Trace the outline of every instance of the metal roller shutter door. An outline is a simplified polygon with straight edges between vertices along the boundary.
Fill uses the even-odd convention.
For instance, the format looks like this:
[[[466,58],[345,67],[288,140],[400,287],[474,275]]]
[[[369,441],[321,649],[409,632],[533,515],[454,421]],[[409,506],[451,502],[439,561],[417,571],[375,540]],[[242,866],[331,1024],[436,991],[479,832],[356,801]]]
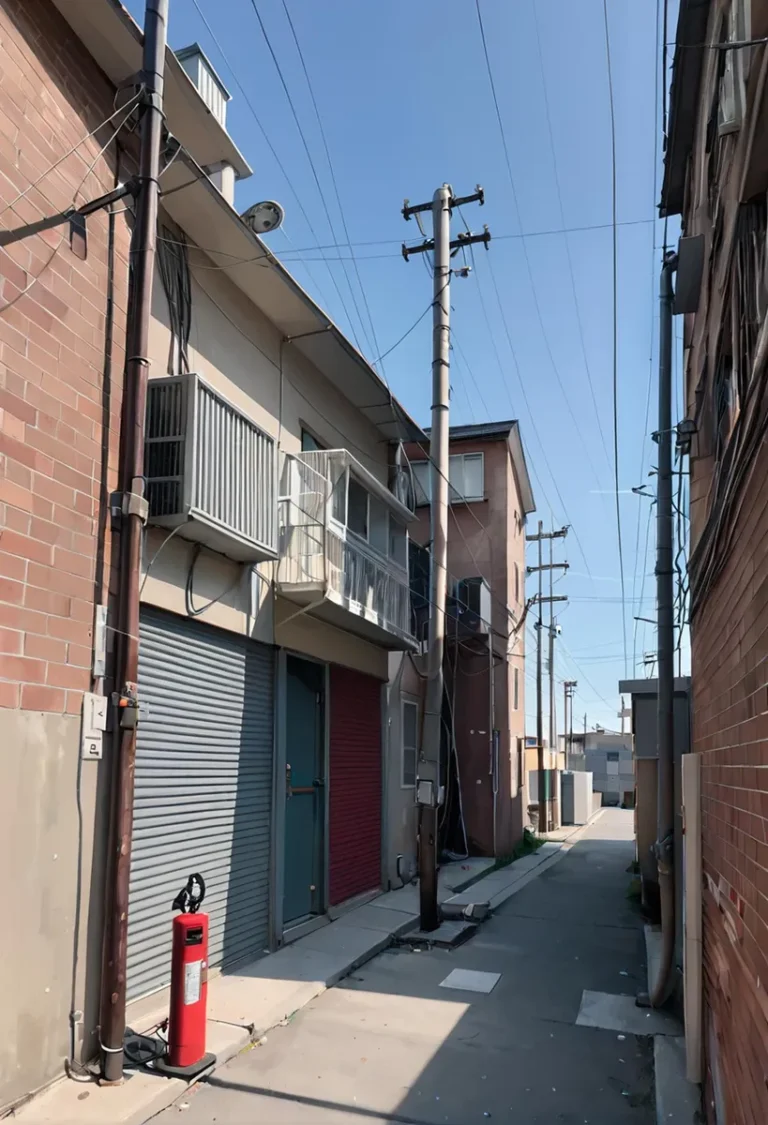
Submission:
[[[168,985],[170,971],[172,900],[191,872],[200,871],[208,884],[204,908],[210,915],[209,964],[224,967],[261,954],[268,941],[270,830],[273,756],[273,697],[274,661],[272,649],[191,620],[153,610],[142,610],[139,675],[142,712],[138,738],[135,783],[133,848],[129,903],[127,988],[130,1000]]]
[[[338,666],[330,666],[329,820],[329,896],[331,905],[336,905],[364,892],[378,888],[381,884],[381,810],[382,788],[381,733],[381,682],[370,676]]]

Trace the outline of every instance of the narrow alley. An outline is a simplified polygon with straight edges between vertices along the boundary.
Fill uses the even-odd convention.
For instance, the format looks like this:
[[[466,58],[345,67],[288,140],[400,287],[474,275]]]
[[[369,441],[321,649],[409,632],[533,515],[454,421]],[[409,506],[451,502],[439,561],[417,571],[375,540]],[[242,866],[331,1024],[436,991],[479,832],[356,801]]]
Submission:
[[[213,1075],[154,1120],[165,1125],[183,1112],[186,1125],[256,1121],[310,1123],[371,1121],[463,1125],[492,1119],[526,1125],[560,1122],[570,1125],[649,1125],[654,1121],[652,1039],[576,1025],[584,990],[631,995],[645,985],[642,920],[627,896],[633,853],[633,819],[631,811],[606,809],[562,859],[528,884],[459,949],[416,952],[409,945],[390,948],[342,982]],[[446,988],[445,977],[458,970],[500,975],[490,994]]]

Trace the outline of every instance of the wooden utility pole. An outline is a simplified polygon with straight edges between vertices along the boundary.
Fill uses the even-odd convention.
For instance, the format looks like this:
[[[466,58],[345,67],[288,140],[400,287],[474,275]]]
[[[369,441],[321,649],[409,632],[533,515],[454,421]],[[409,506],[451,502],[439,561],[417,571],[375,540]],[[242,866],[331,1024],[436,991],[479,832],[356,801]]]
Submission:
[[[406,199],[402,211],[405,220],[425,212],[432,213],[433,237],[414,248],[403,246],[403,254],[407,262],[410,253],[434,252],[433,295],[432,421],[430,433],[430,524],[431,546],[430,603],[427,678],[422,744],[418,766],[417,795],[419,825],[420,926],[423,931],[434,931],[439,925],[437,894],[438,811],[443,801],[443,786],[441,774],[441,755],[446,594],[447,590],[447,542],[449,467],[450,336],[450,312],[451,250],[482,241],[487,246],[491,236],[486,227],[483,235],[466,234],[454,241],[449,238],[452,208],[474,202],[484,203],[482,188],[469,196],[456,198],[449,184],[444,184],[434,192],[432,202],[411,206]]]

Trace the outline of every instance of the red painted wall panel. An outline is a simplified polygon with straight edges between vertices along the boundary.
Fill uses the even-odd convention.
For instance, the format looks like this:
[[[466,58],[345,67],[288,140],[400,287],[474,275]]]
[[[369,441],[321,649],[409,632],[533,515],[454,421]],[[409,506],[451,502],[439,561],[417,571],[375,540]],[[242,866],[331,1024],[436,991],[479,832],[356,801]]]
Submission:
[[[381,715],[381,683],[374,678],[353,670],[333,665],[330,670],[329,891],[331,905],[336,905],[364,892],[378,888],[381,882],[381,812],[382,790]]]

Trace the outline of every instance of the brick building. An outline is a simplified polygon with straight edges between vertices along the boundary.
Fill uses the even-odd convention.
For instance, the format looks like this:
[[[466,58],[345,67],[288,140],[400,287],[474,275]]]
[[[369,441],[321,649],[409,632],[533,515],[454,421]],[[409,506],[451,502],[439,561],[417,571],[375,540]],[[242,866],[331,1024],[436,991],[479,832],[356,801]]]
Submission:
[[[0,971],[3,1103],[52,1078],[70,1050],[67,1030],[72,1009],[84,1010],[95,1024],[99,996],[85,989],[86,967],[100,961],[100,896],[88,894],[92,876],[97,887],[103,854],[93,848],[98,776],[79,769],[80,716],[83,691],[89,689],[94,605],[105,600],[111,576],[105,500],[115,481],[127,294],[129,233],[125,215],[96,214],[88,220],[85,258],[66,224],[0,250],[0,694],[0,791],[3,795],[2,838],[11,914],[5,929]],[[115,92],[53,5],[42,0],[4,0],[0,7],[0,219],[6,229],[34,221],[112,190],[119,175],[119,137],[108,144],[125,113],[98,127],[115,113]],[[73,937],[80,928],[80,962],[73,964]]]
[[[525,724],[525,524],[535,505],[519,423],[511,420],[450,427],[450,483],[447,543],[448,587],[444,706],[451,734],[443,743],[446,801],[442,816],[441,846],[458,854],[508,856],[521,839],[528,820],[523,743]],[[388,872],[393,885],[416,869],[418,809],[414,798],[418,770],[417,745],[424,705],[424,658],[395,655],[390,658],[389,727],[393,753],[389,762],[386,800]],[[421,641],[427,636],[428,615],[430,466],[425,442],[407,447],[415,494],[417,518],[411,529],[412,566],[415,631]]]
[[[723,1125],[756,1125],[768,1119],[768,603],[768,469],[766,371],[767,332],[766,215],[768,117],[764,91],[768,52],[763,41],[768,31],[768,4],[761,0],[681,0],[678,22],[661,214],[680,215],[688,248],[700,253],[704,268],[697,311],[684,317],[686,416],[696,424],[690,452],[692,688],[693,750],[701,756],[705,1103],[708,1120]]]

